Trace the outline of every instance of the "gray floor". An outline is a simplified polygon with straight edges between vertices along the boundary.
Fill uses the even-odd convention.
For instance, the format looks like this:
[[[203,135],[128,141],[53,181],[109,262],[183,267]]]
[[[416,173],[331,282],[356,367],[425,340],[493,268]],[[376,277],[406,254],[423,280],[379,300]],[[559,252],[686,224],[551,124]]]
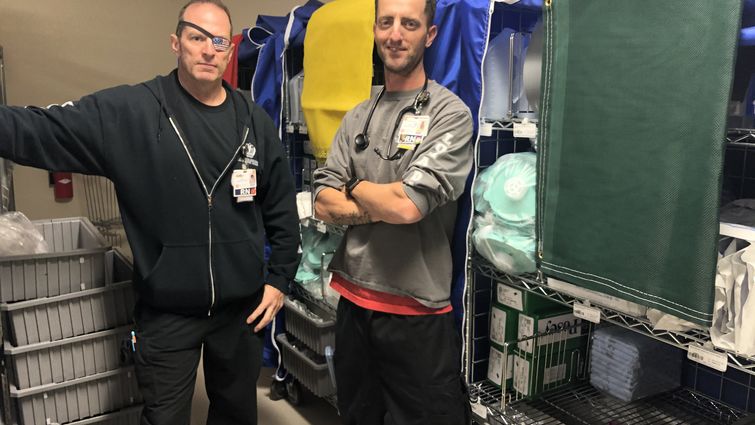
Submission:
[[[257,385],[258,415],[258,425],[338,425],[340,421],[335,408],[324,400],[317,398],[310,394],[300,406],[294,407],[285,400],[272,401],[269,397],[271,379],[274,372],[273,369],[264,368],[261,372],[259,381]],[[200,364],[192,407],[192,418],[191,425],[205,425],[207,410],[209,404],[204,387],[204,378]]]

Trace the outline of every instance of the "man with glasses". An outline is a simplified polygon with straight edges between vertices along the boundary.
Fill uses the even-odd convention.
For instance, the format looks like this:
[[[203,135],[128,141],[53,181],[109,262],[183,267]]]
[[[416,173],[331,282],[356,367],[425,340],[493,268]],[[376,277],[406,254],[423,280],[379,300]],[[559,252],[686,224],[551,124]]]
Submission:
[[[375,44],[385,70],[385,85],[377,95],[353,108],[345,116],[331,146],[325,166],[315,171],[315,215],[326,221],[350,226],[329,267],[333,272],[332,287],[342,295],[337,308],[335,367],[339,408],[345,425],[459,425],[469,422],[469,406],[461,378],[461,340],[449,302],[452,276],[451,243],[457,208],[456,201],[463,191],[472,163],[472,124],[470,111],[458,97],[426,76],[423,63],[424,50],[432,44],[438,30],[433,23],[435,0],[376,0]]]
[[[208,424],[257,424],[255,384],[261,367],[263,330],[280,308],[298,264],[298,219],[292,175],[274,124],[262,109],[253,104],[248,96],[224,84],[221,79],[234,47],[230,40],[232,32],[230,13],[220,0],[192,0],[182,8],[171,46],[178,59],[174,72],[137,85],[111,88],[59,106],[44,108],[0,107],[0,155],[22,164],[48,169],[102,175],[114,181],[126,232],[134,255],[134,283],[138,294],[133,348],[138,382],[144,401],[142,424],[188,424],[197,366],[203,352],[205,381],[210,402]],[[263,259],[265,237],[273,248],[268,262]]]

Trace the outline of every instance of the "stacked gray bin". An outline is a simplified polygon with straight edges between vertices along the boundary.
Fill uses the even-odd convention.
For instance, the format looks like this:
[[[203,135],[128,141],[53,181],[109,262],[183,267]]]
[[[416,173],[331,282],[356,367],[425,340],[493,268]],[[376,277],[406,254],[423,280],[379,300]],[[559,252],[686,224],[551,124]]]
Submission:
[[[131,280],[132,266],[120,253],[111,250],[102,236],[85,217],[37,221],[33,222],[49,244],[50,253],[0,258],[0,311],[2,315],[5,372],[3,390],[3,418],[5,424],[42,425],[70,423],[129,425],[139,423],[141,401],[133,368],[121,353],[122,342],[129,337],[134,298]]]
[[[321,358],[326,356],[326,347],[335,348],[335,318],[323,318],[326,314],[312,312],[313,305],[304,303],[286,298],[284,304],[286,333],[275,336],[281,351],[283,365],[298,381],[318,397],[327,397],[335,395],[334,377],[327,363],[314,360],[310,354],[314,353]]]

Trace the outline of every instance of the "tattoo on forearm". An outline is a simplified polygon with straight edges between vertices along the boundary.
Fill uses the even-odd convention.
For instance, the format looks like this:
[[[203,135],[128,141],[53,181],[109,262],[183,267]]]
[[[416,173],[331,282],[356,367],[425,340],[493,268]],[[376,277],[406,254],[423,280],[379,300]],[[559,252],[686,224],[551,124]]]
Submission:
[[[345,225],[357,225],[371,223],[372,221],[368,212],[356,212],[352,213],[342,214],[337,214],[332,216],[336,224]]]

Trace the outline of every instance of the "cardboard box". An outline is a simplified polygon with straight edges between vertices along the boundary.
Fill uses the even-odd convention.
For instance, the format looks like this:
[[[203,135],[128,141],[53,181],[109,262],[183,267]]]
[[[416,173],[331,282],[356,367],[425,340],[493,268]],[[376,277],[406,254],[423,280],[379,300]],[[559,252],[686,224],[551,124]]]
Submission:
[[[533,314],[543,311],[554,310],[559,308],[563,308],[562,304],[543,296],[538,295],[529,291],[513,287],[502,283],[497,283],[495,303],[504,306],[514,309],[518,311]]]
[[[534,314],[518,313],[518,329],[517,340],[537,334],[537,343],[539,347],[546,346],[553,346],[557,351],[561,351],[580,347],[585,344],[583,337],[582,320],[574,316],[568,308],[564,308],[553,311]],[[533,354],[534,339],[518,342],[518,348],[525,352]]]
[[[586,349],[582,347],[570,349],[563,351],[552,351],[545,347],[539,347],[535,356],[520,350],[515,350],[513,357],[513,368],[512,387],[518,397],[534,397],[548,390],[554,389],[575,379],[583,373],[586,362]]]
[[[510,308],[498,306],[494,305],[491,309],[490,322],[490,343],[502,351],[505,342],[509,342],[513,344],[517,339],[518,327],[518,312]]]
[[[513,375],[514,362],[513,347],[509,350],[508,359],[505,366],[504,363],[504,353],[499,349],[492,346],[491,345],[488,366],[487,379],[495,385],[495,386],[500,388],[504,379],[504,366],[507,370],[505,376],[505,384],[506,388],[511,388]]]

